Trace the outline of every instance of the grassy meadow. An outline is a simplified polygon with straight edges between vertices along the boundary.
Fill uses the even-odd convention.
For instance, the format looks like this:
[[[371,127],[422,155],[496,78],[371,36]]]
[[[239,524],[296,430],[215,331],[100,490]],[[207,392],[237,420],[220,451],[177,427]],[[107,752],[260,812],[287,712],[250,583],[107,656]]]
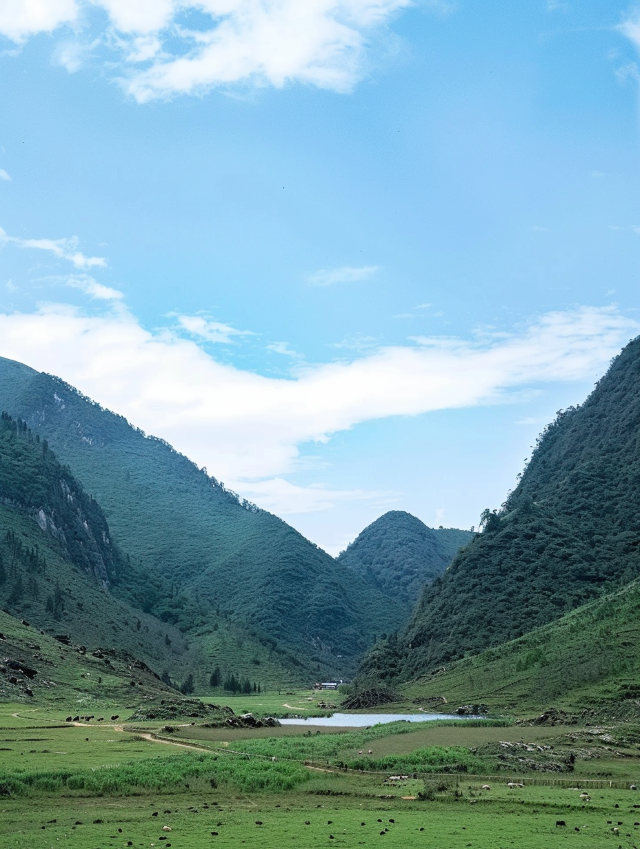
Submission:
[[[436,722],[418,726],[403,722],[354,730],[285,727],[256,729],[208,728],[200,721],[130,723],[123,708],[117,721],[65,723],[57,709],[6,703],[0,704],[0,807],[4,844],[14,849],[103,849],[107,847],[149,846],[197,849],[208,845],[259,847],[373,846],[378,845],[489,849],[569,847],[635,847],[640,842],[640,792],[628,788],[640,779],[640,727],[627,723],[609,728],[572,726],[536,727],[496,721]],[[575,758],[570,771],[518,770],[518,758],[501,763],[500,750],[507,744],[533,749],[542,764],[549,751],[560,760],[571,751]],[[406,780],[389,781],[391,774],[407,774]],[[584,786],[589,788],[590,799],[580,798]],[[525,786],[508,788],[510,779]]]

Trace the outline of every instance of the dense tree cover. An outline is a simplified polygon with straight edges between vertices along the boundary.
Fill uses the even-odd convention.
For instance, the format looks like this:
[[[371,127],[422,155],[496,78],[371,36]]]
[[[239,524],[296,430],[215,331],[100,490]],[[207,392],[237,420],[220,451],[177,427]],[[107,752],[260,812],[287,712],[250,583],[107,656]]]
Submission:
[[[460,548],[472,539],[473,532],[447,528],[433,529],[405,511],[389,511],[366,528],[338,557],[339,561],[360,575],[382,592],[394,599],[408,611],[414,607],[425,584],[429,584],[442,574]]]
[[[83,561],[75,563],[71,561],[64,542],[39,525],[32,509],[18,505],[14,501],[10,504],[0,502],[0,608],[50,633],[69,635],[75,643],[84,645],[89,649],[124,649],[156,670],[169,669],[174,676],[184,675],[184,667],[198,663],[198,657],[188,650],[184,639],[176,629],[133,608],[118,598],[91,572],[85,571]]]
[[[68,469],[62,466],[45,441],[22,421],[0,414],[0,607],[54,633],[66,633],[77,643],[92,647],[125,649],[154,667],[167,683],[205,692],[218,685],[209,681],[211,665],[217,663],[220,682],[229,669],[241,680],[240,692],[246,692],[247,675],[254,676],[259,669],[261,681],[271,684],[297,681],[304,669],[298,659],[276,642],[235,626],[228,614],[208,609],[208,639],[191,629],[189,645],[175,626],[198,622],[204,615],[197,596],[182,592],[177,584],[122,555],[111,541],[109,528],[99,504],[87,495]]]
[[[288,669],[299,663],[300,675],[346,674],[378,633],[395,631],[404,620],[403,610],[392,600],[318,548],[278,518],[243,501],[169,445],[130,426],[124,418],[108,412],[56,378],[29,370],[11,361],[0,358],[0,403],[40,433],[103,507],[114,539],[130,555],[132,572],[114,588],[132,602],[192,633],[203,634],[221,620],[243,628],[274,653],[279,652]]]
[[[499,511],[484,511],[482,532],[455,558],[450,568],[425,590],[409,626],[396,642],[377,646],[366,659],[361,674],[374,678],[415,677],[442,663],[494,646],[557,618],[573,608],[640,575],[640,337],[627,345],[583,405],[559,413],[555,421],[545,429],[517,486]]]
[[[69,560],[85,572],[94,576],[106,585],[112,582],[123,565],[122,556],[111,542],[109,529],[103,513],[97,502],[87,495],[68,469],[63,467],[49,448],[47,442],[32,432],[23,420],[15,420],[3,412],[0,418],[0,499],[3,503],[12,504],[29,509],[42,527],[60,542]]]
[[[420,681],[419,688],[420,696],[427,701],[434,697],[446,698],[450,704],[486,703],[492,711],[510,709],[515,705],[520,709],[540,710],[550,705],[572,711],[580,711],[596,706],[600,714],[620,717],[636,715],[640,692],[640,578],[631,583],[519,638],[473,656],[446,665],[445,669]]]

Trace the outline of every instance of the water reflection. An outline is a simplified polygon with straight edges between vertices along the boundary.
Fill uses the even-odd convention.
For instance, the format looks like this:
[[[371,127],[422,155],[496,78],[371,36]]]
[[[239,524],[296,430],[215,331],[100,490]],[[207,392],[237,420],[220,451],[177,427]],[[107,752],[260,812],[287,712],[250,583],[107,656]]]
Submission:
[[[426,713],[408,714],[354,714],[336,713],[327,717],[304,717],[281,719],[279,720],[282,725],[305,725],[339,727],[350,727],[357,728],[400,721],[417,722],[423,722],[437,720],[468,719],[477,719],[481,717],[469,716],[461,717],[448,714],[430,714]]]

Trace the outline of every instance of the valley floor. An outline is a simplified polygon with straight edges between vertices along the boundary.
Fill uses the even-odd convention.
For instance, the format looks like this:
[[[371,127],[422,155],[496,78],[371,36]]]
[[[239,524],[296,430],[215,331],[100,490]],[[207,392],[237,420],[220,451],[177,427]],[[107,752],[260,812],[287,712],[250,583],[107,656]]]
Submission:
[[[431,849],[552,849],[556,847],[631,849],[640,845],[640,792],[629,788],[640,779],[640,727],[627,723],[615,728],[547,727],[458,723],[407,728],[405,724],[352,731],[325,729],[320,733],[290,727],[255,729],[210,728],[189,721],[128,723],[126,708],[116,722],[67,724],[57,709],[1,704],[0,709],[0,808],[3,844],[12,849],[104,849],[108,847],[159,847],[193,849],[211,846],[315,848],[320,845],[352,847],[382,845]],[[452,762],[467,773],[445,772]],[[553,758],[553,771],[543,771],[545,759]],[[567,764],[571,753],[575,762],[558,772],[557,763]],[[407,774],[402,781],[389,781],[390,774]],[[298,693],[292,705],[308,697]],[[509,780],[525,786],[507,787]],[[585,787],[590,799],[580,798]]]

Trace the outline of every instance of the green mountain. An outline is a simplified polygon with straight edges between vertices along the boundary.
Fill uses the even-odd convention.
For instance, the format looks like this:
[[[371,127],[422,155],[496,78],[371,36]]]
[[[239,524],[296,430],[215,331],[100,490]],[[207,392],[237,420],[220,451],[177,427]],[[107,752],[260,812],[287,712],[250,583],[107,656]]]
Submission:
[[[640,692],[640,581],[636,580],[611,594],[582,606],[554,622],[536,629],[520,638],[474,656],[457,661],[410,686],[410,693],[433,705],[445,699],[450,706],[485,704],[493,711],[513,710],[538,712],[550,706],[573,713],[581,713],[596,710],[599,716],[607,715],[612,718],[637,717]]]
[[[363,663],[362,674],[369,677],[410,679],[447,662],[499,644],[556,619],[576,607],[639,576],[640,571],[640,337],[627,345],[583,405],[560,412],[555,421],[544,430],[517,487],[499,511],[484,511],[483,530],[457,556],[445,573],[425,590],[407,629],[395,645],[378,645]]]
[[[113,647],[130,652],[160,671],[178,675],[191,659],[183,637],[176,628],[140,611],[113,595],[112,589],[132,574],[131,565],[112,542],[107,522],[98,504],[88,496],[69,470],[61,465],[47,443],[32,432],[25,423],[2,413],[0,420],[0,605],[8,612],[54,634],[69,636],[90,648]]]
[[[25,421],[33,431],[40,434],[104,510],[114,542],[131,557],[131,568],[111,589],[124,600],[184,632],[203,652],[204,660],[195,677],[204,682],[212,666],[228,667],[229,661],[220,655],[220,631],[234,635],[234,663],[243,665],[235,671],[255,679],[265,663],[274,665],[290,680],[349,673],[377,633],[395,631],[405,618],[402,608],[276,517],[242,500],[162,440],[148,436],[121,417],[107,411],[60,380],[5,359],[0,359],[0,407]]]
[[[425,584],[429,584],[442,574],[462,546],[466,545],[473,537],[473,532],[447,528],[433,529],[405,511],[389,511],[363,530],[355,540],[338,557],[338,561],[354,571],[387,596],[394,599],[408,612],[413,609]]]

